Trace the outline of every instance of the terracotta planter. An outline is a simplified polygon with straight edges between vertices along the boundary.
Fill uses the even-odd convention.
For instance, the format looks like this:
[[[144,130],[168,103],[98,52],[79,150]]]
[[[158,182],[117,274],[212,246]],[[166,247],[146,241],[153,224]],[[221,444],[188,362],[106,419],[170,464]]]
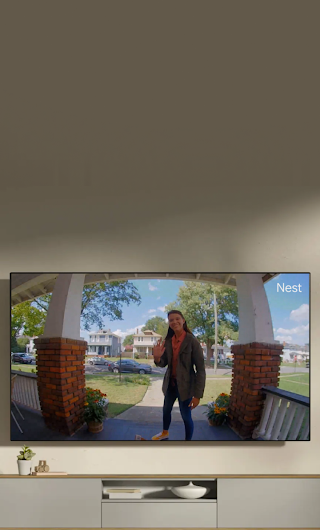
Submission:
[[[221,421],[216,421],[209,419],[208,421],[210,426],[221,426],[223,423],[223,419],[222,421],[220,420]]]
[[[99,422],[91,421],[92,422],[87,422],[88,430],[89,432],[94,433],[98,433],[102,431],[103,429],[103,422]]]

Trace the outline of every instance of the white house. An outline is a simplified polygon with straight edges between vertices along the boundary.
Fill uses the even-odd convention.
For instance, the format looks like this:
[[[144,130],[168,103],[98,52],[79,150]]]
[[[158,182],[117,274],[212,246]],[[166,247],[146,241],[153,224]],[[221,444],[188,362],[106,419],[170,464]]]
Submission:
[[[26,344],[26,353],[36,353],[36,349],[34,343],[34,339],[38,338],[38,336],[33,336],[35,337],[30,338],[29,343]],[[79,338],[82,340],[84,340],[84,338],[82,337]]]
[[[99,331],[89,333],[88,348],[88,355],[92,354],[97,355],[107,355],[113,357],[119,356],[121,349],[121,337],[120,337],[114,333],[112,333],[110,329],[106,330],[97,330]]]
[[[37,337],[36,336],[31,338],[30,339],[28,344],[26,344],[26,353],[35,353],[36,351],[34,344],[34,339],[39,337]]]
[[[227,359],[226,358],[224,351],[224,347],[218,344],[217,347],[218,359],[223,360]],[[201,342],[201,345],[204,352],[204,358],[208,357],[207,356],[207,348],[206,344]],[[216,345],[212,345],[211,350],[211,354],[210,358],[214,358],[215,346]],[[230,351],[230,350],[228,347],[227,349]]]
[[[283,350],[283,361],[286,362],[294,362],[296,357],[297,362],[305,361],[305,360],[309,359],[309,352],[303,351],[298,348],[295,349],[285,348]]]
[[[157,341],[162,337],[153,331],[149,330],[139,332],[137,328],[137,333],[133,335],[134,342],[133,345],[133,353],[138,353],[147,355],[152,354],[152,349],[155,345]]]

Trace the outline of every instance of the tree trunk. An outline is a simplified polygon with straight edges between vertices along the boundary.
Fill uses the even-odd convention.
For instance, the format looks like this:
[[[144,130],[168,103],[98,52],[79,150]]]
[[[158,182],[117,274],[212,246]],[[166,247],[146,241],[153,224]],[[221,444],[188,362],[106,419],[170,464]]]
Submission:
[[[205,363],[207,367],[211,366],[210,360],[212,353],[211,347],[212,345],[212,341],[209,339],[207,339],[206,346],[207,350],[207,354],[206,363]]]
[[[215,352],[214,359],[215,357],[214,366],[214,372],[216,375],[217,371],[217,362],[218,354],[217,350],[218,340],[218,330],[217,311],[217,307],[216,294],[214,291],[214,300],[215,318]]]

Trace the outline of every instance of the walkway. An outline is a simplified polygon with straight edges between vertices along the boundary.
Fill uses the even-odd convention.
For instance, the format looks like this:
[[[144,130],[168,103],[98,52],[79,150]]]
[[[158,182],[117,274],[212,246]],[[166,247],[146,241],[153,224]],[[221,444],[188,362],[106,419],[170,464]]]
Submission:
[[[162,408],[164,400],[164,396],[162,390],[163,379],[153,380],[141,402],[132,407],[119,415],[114,419],[121,420],[128,420],[137,423],[146,423],[155,422],[162,423]],[[200,405],[193,410],[192,415],[194,421],[206,421],[206,417],[203,413],[206,411],[206,407]],[[172,412],[172,422],[179,422],[183,423],[179,408],[178,400],[176,400]]]

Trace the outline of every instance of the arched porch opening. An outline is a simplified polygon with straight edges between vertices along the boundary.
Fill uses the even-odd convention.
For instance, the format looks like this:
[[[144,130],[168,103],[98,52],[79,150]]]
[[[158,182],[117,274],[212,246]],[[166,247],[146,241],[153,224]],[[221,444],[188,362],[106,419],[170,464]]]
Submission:
[[[85,396],[85,377],[84,362],[87,342],[80,340],[80,320],[82,291],[84,284],[105,281],[137,279],[176,279],[187,281],[213,282],[237,289],[239,306],[239,341],[232,346],[234,361],[230,403],[229,426],[243,439],[250,438],[253,431],[260,421],[263,405],[262,386],[266,384],[277,386],[281,361],[282,345],[274,340],[270,309],[263,284],[276,274],[272,273],[235,274],[215,273],[122,273],[96,274],[63,273],[59,274],[20,274],[12,286],[12,299],[13,305],[52,291],[52,296],[43,335],[35,340],[38,359],[38,389],[42,413],[48,427],[71,436],[83,424],[81,419]]]

